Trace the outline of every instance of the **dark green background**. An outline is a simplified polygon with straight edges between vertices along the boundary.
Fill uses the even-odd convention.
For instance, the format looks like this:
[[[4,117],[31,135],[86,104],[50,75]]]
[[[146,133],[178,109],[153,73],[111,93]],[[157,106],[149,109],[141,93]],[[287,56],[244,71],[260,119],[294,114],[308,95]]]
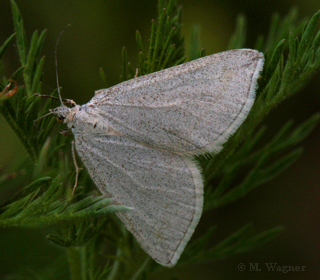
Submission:
[[[280,237],[260,249],[213,263],[200,264],[180,269],[168,269],[156,279],[167,279],[171,276],[177,275],[185,279],[320,279],[319,261],[320,257],[319,222],[320,144],[320,126],[301,144],[306,148],[303,156],[279,177],[255,190],[240,201],[204,215],[195,233],[196,236],[215,223],[219,227],[213,244],[230,234],[248,222],[253,222],[259,232],[278,225],[283,225],[287,228]],[[79,105],[88,102],[96,90],[102,87],[99,75],[99,68],[103,67],[107,74],[107,81],[110,86],[119,82],[122,45],[127,47],[130,61],[135,65],[136,59],[135,30],[140,30],[146,46],[150,32],[151,20],[157,17],[157,2],[148,0],[96,1],[16,0],[22,14],[29,39],[33,31],[47,29],[48,33],[43,53],[46,57],[44,86],[44,92],[49,93],[55,88],[54,45],[59,33],[68,24],[72,25],[61,38],[58,55],[60,81],[63,97],[74,99]],[[183,20],[184,32],[187,41],[193,24],[201,25],[201,35],[202,45],[208,54],[225,50],[228,40],[234,29],[237,14],[241,12],[248,17],[248,34],[247,47],[252,47],[258,34],[267,34],[272,12],[277,11],[284,17],[293,6],[299,7],[301,17],[313,15],[320,7],[319,1],[286,0],[268,1],[238,1],[180,0],[184,8]],[[46,263],[59,265],[65,261],[63,253],[45,240],[45,236],[51,229],[0,229],[0,278],[17,269],[29,267],[43,269]],[[320,77],[318,73],[300,93],[284,103],[271,113],[266,121],[268,125],[268,138],[272,136],[287,120],[292,119],[299,123],[303,121],[320,109]],[[13,169],[18,159],[27,156],[17,139],[0,116],[0,167],[6,172]],[[0,0],[0,44],[13,32],[10,4],[8,0]],[[1,72],[9,77],[19,65],[16,46],[11,45],[2,62]],[[306,272],[267,272],[264,262],[283,265],[306,266]],[[260,263],[261,272],[248,272],[248,263]],[[239,263],[245,263],[246,269],[242,272],[238,270]]]

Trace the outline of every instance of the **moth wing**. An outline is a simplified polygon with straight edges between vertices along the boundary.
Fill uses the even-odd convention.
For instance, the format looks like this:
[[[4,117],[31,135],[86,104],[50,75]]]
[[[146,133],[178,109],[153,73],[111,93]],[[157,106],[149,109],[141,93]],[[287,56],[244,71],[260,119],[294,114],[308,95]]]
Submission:
[[[127,228],[135,237],[145,251],[155,260],[159,263],[166,266],[172,266],[176,263],[190,238],[201,216],[203,201],[203,184],[199,170],[192,160],[176,154],[151,148],[122,136],[81,135],[75,134],[76,149],[91,177],[103,195],[114,198],[117,203],[135,208],[129,212],[117,214]]]
[[[255,97],[256,82],[263,65],[263,54],[255,50],[245,49],[228,51],[208,56],[177,66],[127,81],[107,89],[99,90],[87,106],[94,108],[96,113],[100,114],[116,131],[131,138],[155,147],[182,154],[200,154],[213,151],[218,152],[231,134],[235,132],[245,119],[253,104]]]

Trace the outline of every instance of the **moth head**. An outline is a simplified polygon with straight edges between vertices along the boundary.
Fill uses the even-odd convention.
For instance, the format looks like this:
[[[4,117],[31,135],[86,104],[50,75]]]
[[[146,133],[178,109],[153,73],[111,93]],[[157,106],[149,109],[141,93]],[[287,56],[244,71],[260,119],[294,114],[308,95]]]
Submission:
[[[67,117],[70,113],[70,108],[65,106],[61,106],[59,107],[58,107],[54,109],[50,109],[50,114],[54,115],[57,119],[57,121],[62,123],[63,122],[64,122]]]

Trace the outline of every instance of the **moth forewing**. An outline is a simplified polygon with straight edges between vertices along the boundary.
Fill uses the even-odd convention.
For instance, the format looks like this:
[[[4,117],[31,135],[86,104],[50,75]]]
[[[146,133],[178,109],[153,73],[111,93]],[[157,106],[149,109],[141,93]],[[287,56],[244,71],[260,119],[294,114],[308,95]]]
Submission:
[[[205,57],[177,66],[127,81],[107,89],[99,90],[88,104],[95,107],[110,125],[117,131],[131,138],[154,147],[182,154],[202,154],[206,152],[217,152],[221,150],[223,144],[237,129],[247,116],[253,104],[255,97],[256,82],[263,65],[263,54],[255,50],[239,49],[220,53]]]

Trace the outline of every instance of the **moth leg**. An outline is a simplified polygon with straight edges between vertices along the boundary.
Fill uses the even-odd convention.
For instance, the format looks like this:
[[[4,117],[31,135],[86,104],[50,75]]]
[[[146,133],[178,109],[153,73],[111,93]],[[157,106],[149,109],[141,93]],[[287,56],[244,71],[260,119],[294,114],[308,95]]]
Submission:
[[[73,136],[72,132],[71,134],[71,129],[70,128],[67,128],[59,130],[59,133],[63,135],[64,136]]]
[[[78,183],[79,171],[83,168],[79,168],[78,164],[77,163],[75,151],[75,142],[74,140],[71,142],[72,146],[72,150],[71,148],[73,161],[75,168],[76,174],[75,181],[72,192],[72,194],[73,196]],[[72,129],[67,128],[59,131],[59,133],[60,133],[65,136],[72,136],[72,134],[70,134],[71,130]]]
[[[13,80],[9,80],[10,83],[4,88],[2,92],[0,92],[0,97],[3,96],[3,98],[9,98],[15,94],[17,92],[18,88],[18,87],[17,83]],[[14,85],[14,88],[9,91],[8,91],[13,81]]]
[[[78,183],[79,172],[81,169],[78,165],[76,160],[75,147],[75,142],[74,140],[70,143],[72,143],[72,155],[75,168],[76,172],[76,176],[74,186],[72,192],[72,194],[73,196]]]
[[[139,73],[139,68],[136,68],[136,72],[134,78],[137,78]]]
[[[63,97],[62,101],[71,106],[72,107],[76,106],[77,105],[76,102],[70,99],[64,99]],[[34,96],[39,97],[52,98],[50,99],[61,100],[58,97],[47,95],[42,95],[37,93],[35,94],[34,95]]]
[[[69,104],[71,107],[74,107],[78,104],[76,102],[70,99],[62,99],[65,103]]]

